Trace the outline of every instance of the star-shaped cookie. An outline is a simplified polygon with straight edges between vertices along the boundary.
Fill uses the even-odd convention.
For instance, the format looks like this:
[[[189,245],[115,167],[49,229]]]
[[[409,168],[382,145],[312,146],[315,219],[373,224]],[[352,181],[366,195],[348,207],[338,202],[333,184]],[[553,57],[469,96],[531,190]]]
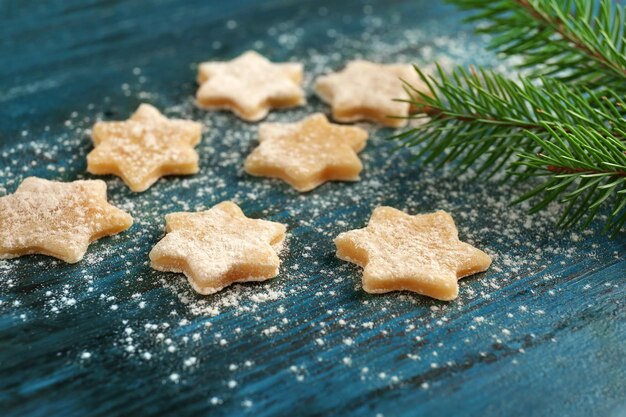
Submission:
[[[404,118],[393,118],[388,116],[406,117],[410,115],[411,105],[406,102],[394,101],[394,99],[411,99],[403,87],[402,79],[408,82],[419,91],[427,92],[428,88],[411,65],[403,64],[380,64],[361,60],[349,61],[342,71],[319,77],[315,85],[315,91],[321,99],[331,105],[333,118],[341,122],[353,122],[361,120],[369,120],[390,127],[402,127],[406,125],[408,120]]]
[[[34,177],[29,177],[24,180],[14,193],[0,198],[0,258],[12,258],[30,254],[42,254],[55,257],[69,263],[75,263],[81,260],[91,242],[105,236],[116,234],[129,228],[133,222],[132,217],[123,211],[107,203],[106,182],[99,180],[76,181],[67,183],[52,181]]]
[[[296,123],[262,123],[259,128],[259,145],[247,158],[244,166],[246,171],[252,175],[280,178],[301,192],[310,191],[325,182],[333,180],[353,181],[358,180],[363,165],[357,155],[365,146],[368,134],[365,130],[357,127],[343,126],[330,123],[322,113],[316,113]]]
[[[231,202],[223,202],[206,211],[193,213],[181,212],[166,215],[166,236],[156,244],[150,253],[151,267],[157,270],[184,273],[195,290],[201,294],[212,294],[235,282],[262,281],[275,277],[279,273],[280,260],[277,254],[280,250],[285,237],[286,227],[279,223],[247,218],[238,206]]]
[[[194,149],[201,139],[202,128],[201,124],[193,121],[167,118],[151,105],[141,104],[137,110],[127,121],[99,122],[94,125],[92,135],[95,148],[87,155],[88,171],[97,175],[112,174],[120,177],[135,192],[145,191],[161,177],[167,175],[185,175],[198,173],[198,155]]]
[[[298,63],[273,63],[254,51],[249,51],[228,62],[205,62],[200,64],[197,79],[200,86],[196,96],[197,105],[202,108],[211,109],[230,110],[242,119],[253,122],[265,118],[271,108],[283,108],[299,106],[305,103],[305,95],[303,90],[300,86],[303,76],[303,65]]]
[[[399,290],[412,291],[441,300],[452,300],[458,296],[458,279],[486,270],[491,265],[491,258],[484,252],[458,239],[458,232],[452,217],[444,211],[421,215],[412,216],[391,207],[379,207],[374,210],[367,227],[342,233],[335,239],[338,257],[363,267],[363,289],[370,293],[382,293]]]

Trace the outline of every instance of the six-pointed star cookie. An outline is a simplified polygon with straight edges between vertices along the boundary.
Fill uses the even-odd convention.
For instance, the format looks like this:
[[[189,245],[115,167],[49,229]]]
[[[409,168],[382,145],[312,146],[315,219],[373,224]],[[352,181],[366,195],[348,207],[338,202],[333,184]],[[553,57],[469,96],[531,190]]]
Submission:
[[[132,224],[132,217],[123,211],[107,203],[106,184],[100,180],[78,181],[67,183],[51,181],[30,176],[24,180],[13,194],[0,198],[0,258],[11,258],[29,254],[42,254],[55,257],[69,263],[76,263],[82,259],[90,243],[104,236],[112,235],[128,229]]]
[[[127,121],[99,122],[94,125],[92,135],[95,148],[87,156],[89,172],[95,174],[111,174],[119,176],[134,191],[139,192],[147,189],[162,176],[173,175],[193,174],[198,172],[198,155],[194,148],[200,141],[202,129],[201,124],[189,120],[168,119],[152,106],[147,104],[141,104],[135,113]]]
[[[363,289],[370,293],[381,293],[398,290],[409,290],[441,300],[452,300],[458,296],[458,279],[486,270],[491,265],[491,259],[487,254],[458,239],[458,232],[452,217],[444,211],[421,215],[412,216],[390,207],[378,207],[374,212],[366,228],[341,233],[335,240],[338,258],[363,266]]]
[[[279,272],[280,260],[277,254],[280,250],[285,237],[286,227],[279,223],[247,218],[236,204],[229,202],[223,202],[206,211],[194,213],[179,212],[166,215],[166,236],[150,251],[151,266],[158,270],[184,273],[195,290],[202,294],[212,294],[235,282],[260,281],[275,277]]]
[[[245,170],[252,175],[280,178],[301,192],[310,190],[327,181],[333,180],[356,181],[363,166],[356,153],[364,148],[368,135],[366,131],[360,128],[331,124],[323,114],[319,113],[310,116],[297,123],[264,123],[259,126],[259,138],[260,144],[245,160]]]
[[[208,109],[225,109],[230,110],[245,121],[257,121],[265,118],[271,108],[279,108],[292,107],[305,104],[305,97],[304,92],[300,86],[303,76],[303,65],[298,63],[273,63],[254,51],[248,51],[230,62],[207,62],[200,64],[197,80],[200,85],[197,95],[197,106]]]
[[[393,101],[396,99],[410,99],[403,87],[402,79],[408,82],[416,89],[424,92],[428,91],[427,85],[421,81],[413,66],[405,64],[378,64],[366,61],[350,61],[342,71],[319,77],[315,86],[316,93],[326,102],[331,104],[333,119],[342,122],[354,122],[360,120],[370,120],[391,127],[401,127],[407,125],[407,119],[393,118],[388,116],[408,117],[412,106],[406,102]]]

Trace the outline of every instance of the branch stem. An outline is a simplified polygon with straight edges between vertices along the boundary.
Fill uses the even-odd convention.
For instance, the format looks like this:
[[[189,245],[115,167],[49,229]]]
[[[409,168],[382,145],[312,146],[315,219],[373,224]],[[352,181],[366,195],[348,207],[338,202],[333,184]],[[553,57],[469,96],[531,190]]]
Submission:
[[[421,113],[433,118],[445,118],[459,120],[459,121],[474,122],[487,121],[492,122],[504,127],[518,128],[526,130],[546,130],[545,127],[539,124],[523,122],[519,122],[499,120],[495,118],[483,116],[479,114],[469,114],[465,115],[451,114],[447,111],[442,109],[429,106],[424,106],[420,107],[416,107],[412,110],[416,113]]]
[[[511,0],[516,4],[525,10],[536,20],[551,27],[566,41],[570,43],[576,48],[592,59],[620,75],[621,77],[626,78],[626,69],[618,67],[606,57],[590,47],[584,41],[567,31],[563,23],[560,19],[550,17],[536,9],[528,0]]]
[[[517,128],[524,130],[530,130],[548,132],[548,130],[544,125],[537,123],[522,121],[517,122],[509,120],[501,120],[491,117],[484,116],[476,113],[464,115],[458,114],[450,114],[452,113],[443,109],[429,106],[423,106],[419,107],[413,107],[412,112],[417,113],[424,114],[432,118],[437,118],[452,119],[467,122],[482,122],[487,121],[502,127]],[[620,131],[616,131],[610,133],[623,142],[626,139]],[[564,128],[565,132],[570,133],[569,129]]]
[[[549,165],[545,168],[549,171],[559,174],[603,174],[611,176],[620,177],[626,177],[626,171],[621,171],[617,170],[615,171],[601,170],[585,168],[575,168],[563,166]]]

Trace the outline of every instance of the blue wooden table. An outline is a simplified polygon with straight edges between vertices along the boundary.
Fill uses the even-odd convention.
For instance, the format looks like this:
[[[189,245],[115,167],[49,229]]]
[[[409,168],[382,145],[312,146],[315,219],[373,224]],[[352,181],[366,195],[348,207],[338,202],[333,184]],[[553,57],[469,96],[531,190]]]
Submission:
[[[610,240],[598,233],[600,222],[586,232],[554,229],[558,206],[536,216],[526,216],[525,208],[507,205],[521,189],[410,163],[411,150],[392,154],[393,144],[384,140],[392,131],[368,126],[372,138],[362,155],[365,167],[361,183],[331,183],[302,196],[282,183],[244,175],[241,162],[255,145],[256,127],[225,113],[207,113],[193,108],[195,65],[202,60],[231,58],[252,48],[276,61],[291,60],[305,62],[308,106],[270,114],[270,121],[294,121],[313,111],[329,111],[311,92],[312,78],[356,57],[427,64],[435,60],[507,67],[484,50],[484,41],[460,23],[460,16],[450,7],[427,0],[312,1],[276,0],[257,2],[248,0],[0,1],[0,195],[13,192],[22,179],[31,175],[60,180],[87,179],[85,155],[91,148],[88,129],[97,119],[124,120],[142,101],[154,104],[171,117],[191,117],[207,126],[199,150],[201,172],[193,177],[163,179],[145,193],[132,193],[115,177],[106,177],[112,202],[132,213],[136,224],[127,232],[95,242],[82,262],[71,266],[40,255],[0,262],[0,414],[7,416],[272,415],[398,416],[419,415],[492,416],[626,416],[626,377],[626,234]],[[446,304],[413,294],[366,295],[360,288],[360,270],[335,258],[332,240],[339,232],[364,226],[373,208],[383,203],[418,214],[444,208],[456,218],[462,238],[491,253],[495,259],[490,271],[463,280],[459,299]],[[204,209],[228,198],[237,201],[248,215],[286,223],[290,233],[280,276],[265,283],[232,287],[214,296],[194,295],[182,276],[150,270],[146,255],[163,233],[163,217],[167,212]]]

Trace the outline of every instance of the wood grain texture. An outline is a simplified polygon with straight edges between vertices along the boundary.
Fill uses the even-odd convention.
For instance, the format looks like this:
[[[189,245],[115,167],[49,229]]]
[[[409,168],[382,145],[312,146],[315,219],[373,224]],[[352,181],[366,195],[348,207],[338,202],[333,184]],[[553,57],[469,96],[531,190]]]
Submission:
[[[352,184],[328,184],[303,197],[281,184],[259,189],[264,180],[244,176],[239,165],[255,142],[232,144],[228,130],[250,131],[251,127],[229,115],[190,110],[195,119],[216,123],[199,147],[202,172],[193,179],[170,179],[144,194],[132,194],[116,178],[106,176],[112,200],[142,217],[130,232],[92,244],[85,262],[70,266],[39,255],[0,263],[0,414],[11,416],[317,415],[366,416],[456,415],[461,416],[626,416],[626,305],[626,235],[609,240],[598,233],[580,234],[543,228],[520,228],[519,233],[502,235],[507,213],[523,213],[494,202],[508,201],[512,190],[494,183],[475,182],[408,163],[406,153],[390,157],[389,130],[376,131],[365,152],[364,182]],[[275,0],[256,2],[248,0],[18,1],[3,0],[0,9],[0,191],[10,192],[28,175],[67,180],[86,177],[84,156],[91,148],[88,137],[73,137],[82,118],[125,119],[143,99],[165,109],[188,101],[195,91],[193,64],[212,57],[226,60],[262,41],[261,51],[276,61],[305,58],[311,49],[323,54],[341,53],[330,63],[335,68],[348,58],[368,55],[380,39],[391,41],[413,28],[425,28],[422,38],[386,54],[410,60],[426,47],[454,54],[441,39],[474,39],[451,8],[427,0],[317,1]],[[222,308],[219,316],[192,315],[180,294],[197,302],[203,298],[186,291],[182,278],[150,270],[146,254],[163,233],[163,214],[177,209],[205,207],[230,198],[238,201],[247,215],[286,223],[291,234],[281,276],[262,287],[284,290],[286,297],[262,303],[242,299],[242,308]],[[492,271],[464,280],[458,302],[444,303],[413,295],[370,296],[358,288],[359,270],[334,258],[332,239],[339,232],[364,225],[374,206],[381,204],[422,212],[443,208],[453,211],[463,237],[498,254]],[[310,95],[308,108],[272,115],[271,120],[290,120],[327,107]],[[170,324],[163,332],[178,346],[174,353],[143,328],[147,323]],[[458,50],[453,58],[463,63],[492,59],[469,50]],[[149,361],[127,350],[127,337],[155,354]],[[331,29],[347,40],[345,49],[337,51],[327,37]],[[292,49],[271,28],[288,36],[303,29]],[[207,194],[198,191],[217,178],[224,182]],[[350,46],[367,29],[376,37]],[[134,69],[139,67],[146,80],[138,89]],[[184,360],[194,356],[199,364],[185,368]],[[163,287],[162,281],[178,281],[178,288]],[[473,211],[481,214],[463,218],[460,213]],[[223,164],[234,151],[235,164]],[[177,384],[170,379],[172,372],[181,375]],[[520,267],[516,261],[537,259]],[[264,334],[273,325],[281,331]]]

